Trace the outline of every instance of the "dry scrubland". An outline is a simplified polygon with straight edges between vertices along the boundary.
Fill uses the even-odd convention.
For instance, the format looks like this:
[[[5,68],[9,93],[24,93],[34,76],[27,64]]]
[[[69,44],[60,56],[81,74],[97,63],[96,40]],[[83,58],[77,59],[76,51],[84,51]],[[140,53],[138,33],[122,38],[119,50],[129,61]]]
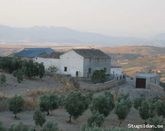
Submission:
[[[66,78],[61,77],[57,76],[48,76],[44,77],[41,81],[40,79],[24,80],[21,84],[17,84],[15,79],[13,76],[6,74],[7,78],[7,82],[5,86],[1,87],[0,88],[1,89],[0,94],[0,121],[7,127],[14,123],[20,122],[20,121],[27,125],[31,127],[35,126],[33,119],[34,108],[38,107],[39,99],[40,96],[47,93],[54,93],[61,94],[66,96],[69,92],[75,90],[80,90],[76,88],[75,88],[73,84]],[[86,123],[88,118],[92,115],[91,111],[89,109],[83,113],[84,114],[77,119],[78,120],[73,120],[72,124],[67,123],[68,117],[69,115],[64,108],[60,107],[60,108],[53,111],[52,111],[50,116],[46,116],[47,121],[48,120],[52,120],[58,123],[59,128],[63,131],[80,131],[81,126]],[[8,105],[6,104],[6,100],[16,94],[22,95],[25,100],[24,109],[24,111],[18,114],[18,115],[20,119],[15,120],[12,113],[11,112],[6,109],[8,109]],[[127,83],[126,83],[117,87],[109,89],[115,97],[117,100],[117,97],[124,93],[130,93],[130,95],[131,99],[135,99],[134,98],[142,93],[148,94],[151,91],[137,90]],[[121,124],[121,127],[127,128],[127,123],[141,124],[145,121],[141,119],[137,110],[133,107],[132,107],[130,112],[128,116],[125,121]],[[113,110],[110,115],[106,117],[104,123],[102,127],[110,128],[119,126],[119,121],[117,117],[114,112]],[[103,91],[95,92],[94,96],[97,96],[103,94]],[[86,86],[88,85],[84,82],[80,82],[80,88]],[[85,94],[87,92],[81,91]],[[145,131],[143,128],[141,131]],[[94,84],[93,87],[95,86]]]
[[[133,59],[128,60],[120,61],[120,65],[124,68],[124,72],[129,75],[131,76],[135,74],[136,72],[145,71],[149,71],[156,72],[160,74],[162,82],[163,81],[165,81],[165,55],[158,55],[160,56],[155,56],[149,57],[151,56],[146,56],[141,58]]]

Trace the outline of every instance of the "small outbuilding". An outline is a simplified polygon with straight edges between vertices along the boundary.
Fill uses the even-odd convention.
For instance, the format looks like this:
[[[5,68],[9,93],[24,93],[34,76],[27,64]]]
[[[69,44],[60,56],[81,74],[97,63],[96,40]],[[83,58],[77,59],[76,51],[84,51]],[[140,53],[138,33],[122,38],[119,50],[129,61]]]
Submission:
[[[137,73],[135,77],[135,87],[138,88],[149,88],[150,83],[152,83],[158,85],[159,85],[160,81],[160,76],[158,74],[148,73]]]
[[[111,66],[110,74],[116,79],[118,80],[119,79],[123,79],[124,77],[124,75],[122,67],[118,66]]]

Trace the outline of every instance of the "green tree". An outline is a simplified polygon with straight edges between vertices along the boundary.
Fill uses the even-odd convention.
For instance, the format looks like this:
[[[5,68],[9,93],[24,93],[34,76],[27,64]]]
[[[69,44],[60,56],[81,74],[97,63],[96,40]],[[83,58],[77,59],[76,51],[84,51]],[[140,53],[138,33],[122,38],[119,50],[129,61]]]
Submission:
[[[139,106],[140,108],[142,101],[145,99],[142,97],[140,98],[136,98],[134,101],[134,107],[135,109],[139,109]]]
[[[12,98],[11,98],[9,102],[9,110],[12,111],[15,116],[13,117],[16,118],[18,117],[16,116],[17,114],[18,113],[22,111],[23,110],[24,100],[21,96],[16,96]]]
[[[17,81],[19,83],[21,83],[23,80],[23,74],[24,74],[22,70],[23,69],[18,69],[16,73]]]
[[[41,131],[59,131],[59,129],[57,123],[51,122],[53,121],[50,121],[46,122],[43,126],[43,127]]]
[[[45,73],[45,68],[43,64],[44,63],[40,63],[38,67],[39,69],[38,68],[39,73],[38,71],[39,75],[39,77],[42,78],[43,78],[43,77]]]
[[[0,85],[4,85],[6,82],[6,76],[3,74],[1,74],[0,77]]]
[[[156,127],[159,125],[163,125],[164,127],[164,120],[161,118],[157,116],[152,117],[154,118],[150,118],[148,123],[151,125],[154,125]],[[152,131],[163,131],[163,128],[153,128]]]
[[[104,115],[97,112],[93,114],[92,115],[88,120],[87,122],[90,127],[96,126],[99,127],[103,124],[104,120]]]
[[[27,126],[20,122],[21,123],[16,124],[12,124],[9,130],[10,131],[29,131],[29,130],[28,126]]]
[[[88,103],[85,96],[83,95],[79,92],[74,91],[76,92],[72,92],[66,97],[65,104],[65,108],[66,110],[69,114],[69,121],[67,122],[71,122],[73,116],[74,119],[77,119],[81,114],[82,116],[82,114],[88,107]]]
[[[48,116],[50,113],[49,111],[53,110],[58,108],[59,104],[59,99],[57,95],[53,94],[48,94],[50,95],[44,95],[40,97],[40,107],[41,111],[46,111],[47,113]]]
[[[119,127],[124,119],[125,120],[129,112],[129,107],[125,101],[122,101],[118,102],[115,108],[115,113],[118,117],[118,119],[120,120]]]
[[[165,101],[160,100],[158,101],[157,101],[156,105],[157,109],[157,113],[159,116],[163,116],[165,119]]]
[[[110,110],[114,110],[113,109],[115,106],[114,97],[111,92],[105,92],[104,94],[107,99],[110,106],[111,106]]]
[[[101,114],[103,114],[105,117],[109,115],[109,114],[112,110],[114,106],[113,101],[111,104],[111,98],[101,95],[100,96],[93,98],[90,108],[90,109],[93,113],[98,112]]]
[[[139,112],[140,116],[144,121],[145,119],[145,124],[146,122],[146,121],[149,117],[150,119],[150,103],[146,100],[144,100],[141,104],[140,109],[139,107]]]
[[[102,83],[106,81],[106,71],[104,70],[95,70],[93,73],[91,78],[94,83],[100,83],[101,82]]]
[[[6,131],[6,130],[2,123],[0,121],[0,131]]]
[[[35,111],[33,115],[33,120],[34,120],[36,125],[42,127],[42,126],[46,121],[45,115],[38,109],[36,110]]]

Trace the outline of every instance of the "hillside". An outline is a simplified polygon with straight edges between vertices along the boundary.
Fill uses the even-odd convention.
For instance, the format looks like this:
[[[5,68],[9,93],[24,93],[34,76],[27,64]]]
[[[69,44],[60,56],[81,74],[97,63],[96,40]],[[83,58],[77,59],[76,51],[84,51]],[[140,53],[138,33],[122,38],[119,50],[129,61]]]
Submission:
[[[102,50],[108,53],[121,54],[136,54],[145,56],[146,55],[150,56],[161,55],[165,55],[165,47],[161,47],[149,46],[120,46],[118,47],[106,47],[102,48]]]
[[[160,55],[162,56],[147,56],[140,58],[133,59],[127,60],[123,60],[119,61],[119,64],[123,67],[124,71],[126,74],[131,76],[135,74],[137,72],[150,72],[150,71],[152,72],[159,73],[161,77],[161,80],[164,81],[165,81],[165,55]]]

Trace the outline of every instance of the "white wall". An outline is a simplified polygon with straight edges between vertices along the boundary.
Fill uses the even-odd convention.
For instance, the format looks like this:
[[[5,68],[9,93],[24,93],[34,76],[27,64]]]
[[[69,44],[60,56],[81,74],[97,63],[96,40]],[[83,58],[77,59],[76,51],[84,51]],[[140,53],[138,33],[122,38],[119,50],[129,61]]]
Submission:
[[[113,74],[119,76],[123,75],[123,69],[121,68],[111,68],[110,74]]]
[[[78,71],[78,76],[80,77],[84,77],[83,74],[84,58],[75,52],[76,51],[70,50],[72,51],[69,51],[60,56],[60,63],[61,67],[60,70],[62,74],[68,74],[74,77],[76,76],[76,71]],[[67,67],[67,71],[65,73],[64,68],[65,67]]]
[[[33,61],[40,63],[43,63],[45,67],[46,71],[49,67],[54,66],[57,68],[57,72],[60,72],[60,59],[51,58],[47,58],[35,57],[37,58],[33,58]]]
[[[105,59],[98,58],[100,59],[96,58],[85,58],[84,63],[84,76],[87,77],[88,75],[89,68],[91,68],[91,76],[92,74],[95,70],[104,70],[102,69],[106,68],[106,73],[109,74],[111,66],[111,59],[107,59],[103,58]]]

